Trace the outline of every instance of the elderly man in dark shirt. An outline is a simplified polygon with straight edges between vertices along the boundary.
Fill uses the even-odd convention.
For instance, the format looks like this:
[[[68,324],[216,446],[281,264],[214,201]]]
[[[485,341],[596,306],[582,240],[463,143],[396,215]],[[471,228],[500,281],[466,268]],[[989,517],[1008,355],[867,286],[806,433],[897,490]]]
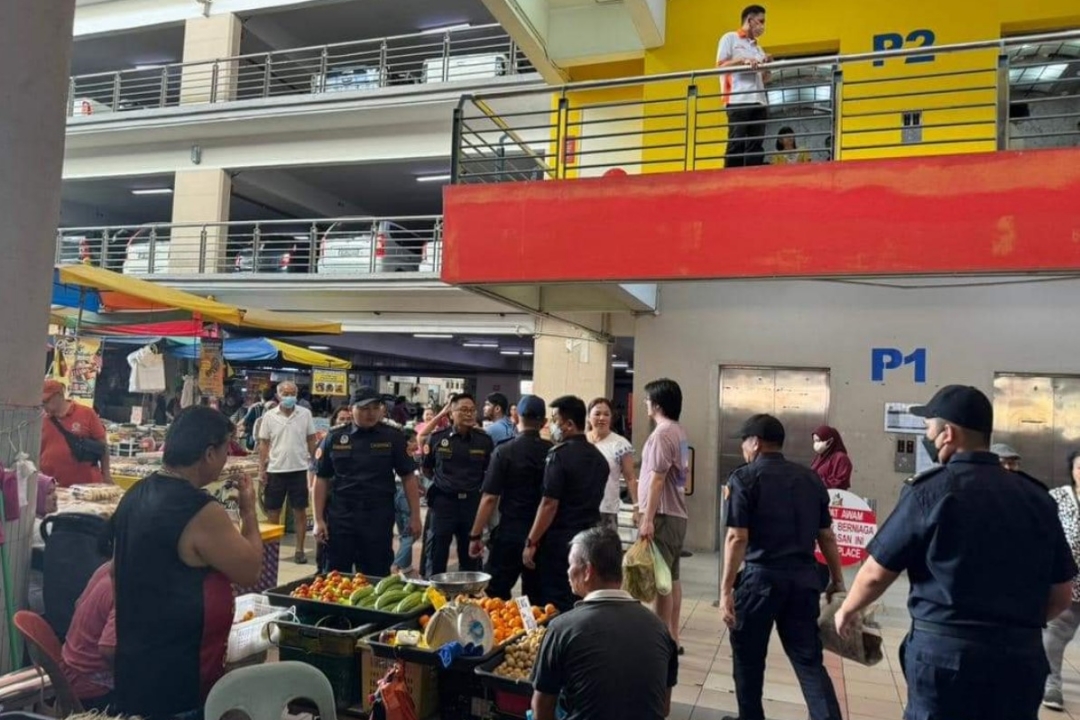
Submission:
[[[622,590],[622,546],[617,531],[607,527],[594,527],[576,535],[571,541],[569,556],[569,578],[574,594],[585,598],[574,609],[553,619],[545,636],[534,668],[532,709],[534,720],[554,720],[559,700],[567,712],[566,720],[660,720],[670,713],[671,688],[677,684],[678,658],[676,645],[665,625],[656,615]]]

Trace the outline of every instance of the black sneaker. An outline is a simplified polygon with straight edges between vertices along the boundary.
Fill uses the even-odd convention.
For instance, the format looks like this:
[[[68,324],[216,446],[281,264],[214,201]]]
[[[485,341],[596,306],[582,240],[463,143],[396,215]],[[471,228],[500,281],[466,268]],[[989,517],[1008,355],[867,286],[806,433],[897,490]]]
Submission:
[[[1042,701],[1042,705],[1047,708],[1056,711],[1063,712],[1064,708],[1063,695],[1061,690],[1047,690]]]

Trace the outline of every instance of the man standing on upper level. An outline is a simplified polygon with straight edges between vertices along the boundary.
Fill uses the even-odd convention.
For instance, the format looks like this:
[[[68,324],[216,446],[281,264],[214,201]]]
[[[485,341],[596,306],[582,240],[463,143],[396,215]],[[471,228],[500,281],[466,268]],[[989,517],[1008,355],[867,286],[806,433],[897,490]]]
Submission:
[[[760,5],[749,5],[742,12],[740,29],[726,34],[720,39],[716,63],[719,68],[746,67],[750,70],[729,73],[721,76],[722,94],[727,110],[728,124],[728,140],[725,155],[725,168],[764,165],[763,139],[765,134],[767,118],[767,97],[764,85],[769,81],[770,73],[758,69],[763,64],[772,62],[773,58],[760,47],[758,40],[765,31],[765,8]]]

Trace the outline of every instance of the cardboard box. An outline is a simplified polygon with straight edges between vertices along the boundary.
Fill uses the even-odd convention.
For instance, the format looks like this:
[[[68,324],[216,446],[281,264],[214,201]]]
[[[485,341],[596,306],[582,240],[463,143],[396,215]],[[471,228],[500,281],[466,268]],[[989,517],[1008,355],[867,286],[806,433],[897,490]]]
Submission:
[[[405,682],[416,708],[418,717],[422,720],[432,717],[438,710],[438,676],[436,667],[405,662]],[[375,693],[378,683],[394,665],[394,660],[375,657],[370,648],[362,645],[358,647],[361,654],[361,701],[364,712],[368,714],[372,710],[371,696]]]

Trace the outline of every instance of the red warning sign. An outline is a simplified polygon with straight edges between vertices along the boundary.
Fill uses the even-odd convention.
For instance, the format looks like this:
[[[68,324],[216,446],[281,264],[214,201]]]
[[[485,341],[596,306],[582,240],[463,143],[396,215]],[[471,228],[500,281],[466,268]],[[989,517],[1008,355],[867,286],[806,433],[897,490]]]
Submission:
[[[829,490],[830,504],[829,510],[833,520],[832,529],[836,536],[842,566],[857,564],[865,559],[867,546],[877,531],[876,515],[865,500],[850,492],[842,490]],[[825,559],[819,548],[815,553],[818,563],[825,564]]]

